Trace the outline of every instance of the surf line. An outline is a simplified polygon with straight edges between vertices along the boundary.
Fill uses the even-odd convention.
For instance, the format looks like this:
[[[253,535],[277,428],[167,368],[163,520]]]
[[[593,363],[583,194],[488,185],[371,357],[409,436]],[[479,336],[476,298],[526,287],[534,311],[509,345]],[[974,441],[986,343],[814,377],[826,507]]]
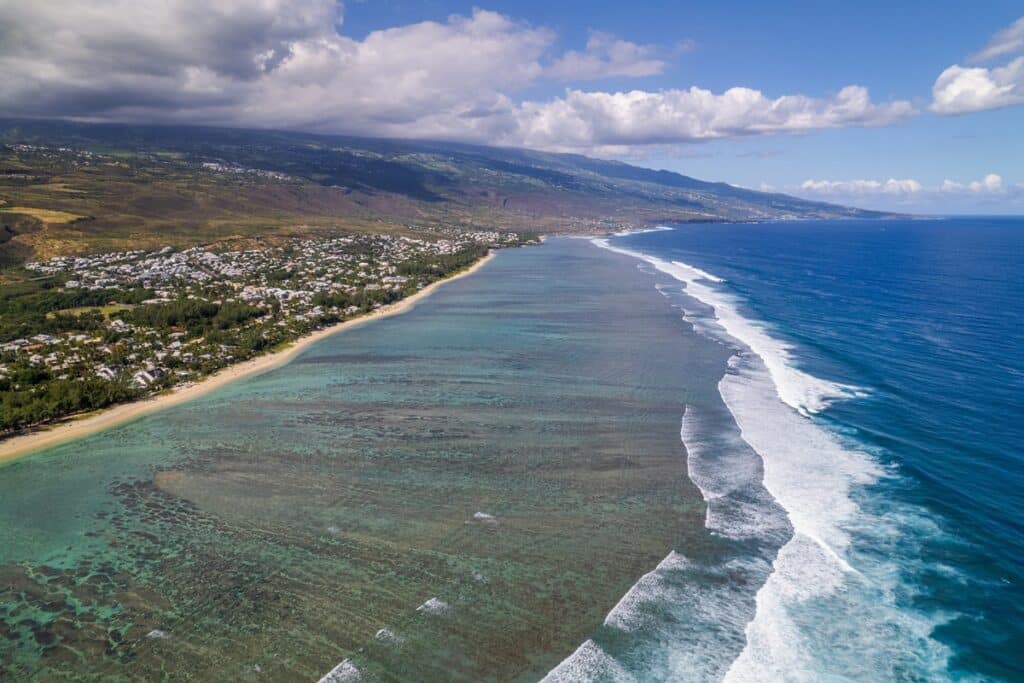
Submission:
[[[685,285],[685,294],[714,310],[711,318],[686,315],[697,331],[736,347],[737,353],[730,359],[729,371],[719,383],[719,391],[744,440],[763,461],[763,486],[784,510],[794,534],[779,551],[768,579],[758,592],[756,613],[746,629],[747,643],[725,678],[742,680],[750,662],[768,663],[801,658],[804,653],[765,651],[766,639],[760,637],[768,624],[788,619],[776,611],[795,587],[788,585],[793,578],[804,576],[811,564],[816,581],[802,587],[800,594],[827,595],[838,589],[847,574],[862,576],[843,556],[850,539],[842,526],[859,511],[850,496],[852,487],[869,483],[883,474],[868,454],[846,448],[837,438],[811,418],[836,401],[866,395],[863,389],[813,376],[795,366],[794,347],[770,335],[764,324],[741,314],[736,298],[723,289],[724,279],[682,261],[671,261],[612,245],[608,238],[592,239],[593,245],[646,262]],[[808,497],[805,482],[814,479],[816,494]],[[782,442],[777,438],[781,432],[792,436]]]

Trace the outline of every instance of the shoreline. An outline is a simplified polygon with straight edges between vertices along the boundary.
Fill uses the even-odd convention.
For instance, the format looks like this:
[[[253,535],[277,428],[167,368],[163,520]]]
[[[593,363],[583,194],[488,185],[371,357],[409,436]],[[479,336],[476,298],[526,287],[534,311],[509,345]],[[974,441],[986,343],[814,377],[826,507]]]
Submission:
[[[368,313],[310,333],[293,341],[284,349],[258,356],[224,368],[196,383],[186,383],[161,394],[126,403],[119,404],[91,413],[69,417],[25,434],[16,435],[0,442],[0,466],[24,456],[124,424],[157,411],[189,401],[235,381],[254,376],[284,366],[311,345],[337,333],[372,321],[401,314],[408,311],[443,285],[475,273],[495,256],[494,249],[482,258],[466,269],[430,284],[412,295]]]

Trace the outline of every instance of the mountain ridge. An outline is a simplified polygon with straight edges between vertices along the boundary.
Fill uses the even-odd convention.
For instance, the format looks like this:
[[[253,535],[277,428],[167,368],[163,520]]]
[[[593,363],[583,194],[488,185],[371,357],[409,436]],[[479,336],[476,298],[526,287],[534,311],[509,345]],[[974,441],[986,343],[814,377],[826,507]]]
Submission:
[[[435,225],[543,232],[594,233],[665,222],[778,220],[812,218],[870,218],[888,215],[707,181],[666,170],[650,169],[581,155],[451,142],[212,127],[98,123],[37,119],[0,119],[0,196],[7,248],[19,251],[8,262],[34,256],[113,247],[129,239],[183,243],[269,233],[339,228],[400,230]],[[75,229],[45,219],[57,214],[83,217]],[[11,207],[32,209],[20,217]]]

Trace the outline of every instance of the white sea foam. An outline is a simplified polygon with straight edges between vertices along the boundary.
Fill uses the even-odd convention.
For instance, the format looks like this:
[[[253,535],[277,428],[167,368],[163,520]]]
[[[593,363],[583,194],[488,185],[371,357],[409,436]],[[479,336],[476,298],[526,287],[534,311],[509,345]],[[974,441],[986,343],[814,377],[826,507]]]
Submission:
[[[348,683],[359,680],[361,678],[359,670],[349,659],[345,659],[336,666],[321,678],[318,683]]]
[[[764,463],[763,485],[785,510],[794,529],[793,537],[781,548],[773,564],[773,572],[758,593],[756,617],[747,627],[747,645],[728,673],[726,680],[764,680],[773,673],[813,671],[812,660],[802,641],[801,632],[788,615],[792,606],[815,597],[829,595],[844,585],[846,573],[857,573],[844,556],[850,540],[843,527],[859,510],[850,496],[852,486],[867,484],[882,472],[866,454],[843,447],[833,435],[813,422],[779,404],[769,376],[755,358],[732,363],[734,372],[724,376],[719,385],[721,394],[737,422],[744,440],[760,455]]]
[[[638,605],[654,601],[664,594],[664,573],[668,571],[676,571],[686,568],[689,562],[685,557],[672,550],[658,565],[655,569],[641,577],[619,601],[606,617],[604,624],[625,630],[634,627],[638,617]]]
[[[704,330],[714,333],[715,324],[729,337],[741,343],[760,357],[770,373],[779,399],[805,415],[821,412],[836,400],[865,395],[860,388],[818,378],[794,366],[792,346],[771,336],[763,324],[746,318],[739,311],[735,297],[718,287],[724,280],[705,271],[678,261],[668,261],[638,252],[611,245],[607,239],[594,239],[593,243],[606,249],[642,260],[685,284],[688,295],[714,308],[714,320],[709,322],[712,329]]]
[[[687,269],[693,273],[696,277],[704,279],[717,284],[725,283],[725,280],[706,271],[695,266],[682,263],[682,262],[675,261],[673,264],[678,267]]]
[[[380,628],[375,634],[375,639],[386,642],[396,642],[398,639],[395,633],[389,629],[385,628]]]
[[[541,680],[541,683],[578,683],[582,681],[610,680],[624,683],[638,680],[628,673],[625,668],[603,650],[599,645],[588,639],[571,655],[564,660]]]
[[[432,597],[426,601],[417,608],[417,611],[429,614],[438,615],[443,615],[448,613],[451,607],[445,602],[436,597]]]
[[[653,570],[642,577],[610,612],[604,623],[604,635],[614,632],[612,637],[588,640],[544,679],[556,682],[603,681],[697,681],[720,680],[743,645],[743,629],[753,615],[755,602],[747,586],[763,582],[771,567],[761,558],[735,558],[720,564],[711,565],[692,561],[673,551]],[[608,643],[611,649],[606,651],[601,643]]]
[[[639,234],[668,231],[674,230],[672,227],[666,226],[652,226],[654,227],[631,230],[625,230],[614,233],[612,236],[621,237]]]
[[[688,405],[681,424],[680,435],[686,448],[688,477],[699,488],[706,503],[705,527],[714,532],[734,539],[749,538],[767,539],[770,535],[785,539],[790,529],[783,512],[769,499],[761,485],[761,458],[737,435],[709,422],[704,408]]]
[[[740,428],[742,437],[760,456],[764,464],[763,485],[785,509],[797,535],[803,535],[818,544],[846,570],[850,569],[841,556],[850,539],[842,529],[842,524],[853,518],[859,509],[850,496],[852,487],[869,483],[883,474],[883,470],[865,453],[844,447],[834,435],[814,422],[779,405],[771,381],[756,360],[734,356],[730,363],[734,371],[720,381],[719,388],[725,402]]]

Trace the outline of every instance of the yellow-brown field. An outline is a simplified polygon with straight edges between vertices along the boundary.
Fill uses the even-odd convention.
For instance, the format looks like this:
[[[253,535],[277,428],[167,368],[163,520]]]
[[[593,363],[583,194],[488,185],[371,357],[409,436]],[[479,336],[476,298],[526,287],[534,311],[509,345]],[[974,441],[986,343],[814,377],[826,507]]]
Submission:
[[[14,206],[1,208],[0,211],[27,215],[37,219],[44,223],[51,224],[65,224],[83,218],[83,216],[68,212],[56,210],[31,207],[23,207]]]

